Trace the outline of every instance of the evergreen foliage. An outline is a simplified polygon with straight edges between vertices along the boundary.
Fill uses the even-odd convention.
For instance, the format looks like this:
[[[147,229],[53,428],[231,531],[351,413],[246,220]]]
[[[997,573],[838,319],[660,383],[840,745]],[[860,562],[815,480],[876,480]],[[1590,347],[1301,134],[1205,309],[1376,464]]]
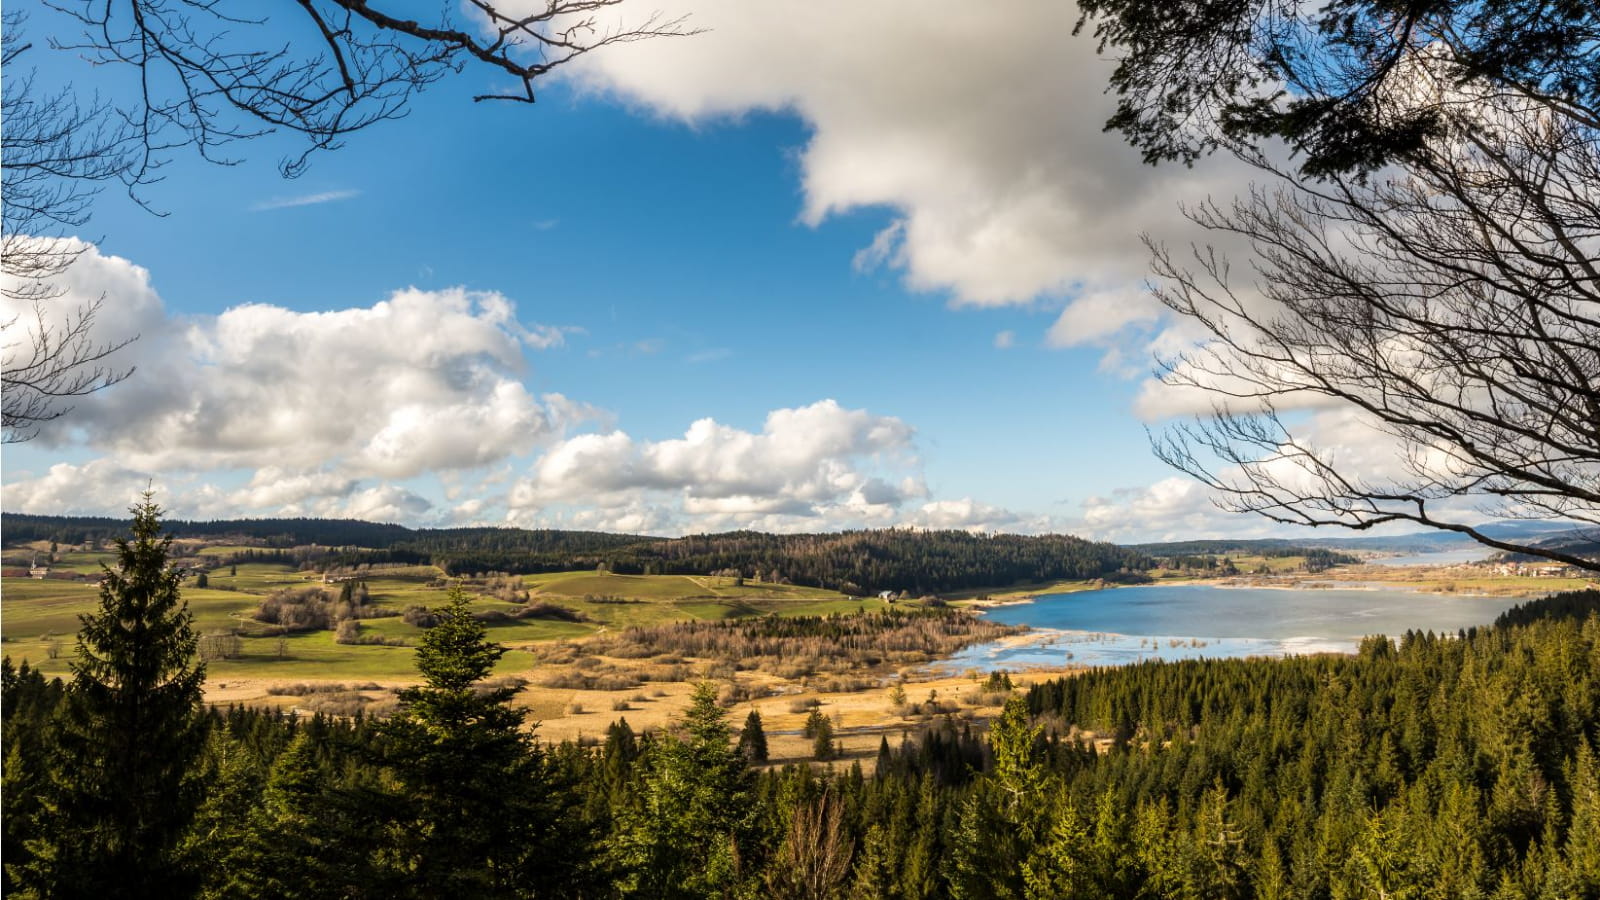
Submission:
[[[621,896],[670,900],[730,895],[751,875],[744,865],[754,837],[755,822],[751,805],[751,775],[744,758],[731,746],[731,731],[711,683],[698,684],[681,724],[681,734],[668,734],[653,742],[643,756],[638,798],[621,811],[613,850],[622,875],[618,885]]]
[[[760,764],[768,761],[769,755],[767,740],[759,711],[752,709],[748,715],[739,736],[737,751],[751,764]]]
[[[670,539],[609,533],[505,528],[413,529],[348,520],[266,519],[168,523],[168,531],[178,537],[222,536],[263,542],[265,548],[240,551],[238,559],[310,562],[329,567],[389,563],[437,565],[453,575],[488,572],[532,573],[602,568],[619,574],[706,574],[731,571],[746,577],[866,594],[887,590],[917,594],[1068,579],[1138,580],[1154,562],[1142,552],[1064,535],[989,535],[955,531],[870,530],[823,534],[774,535],[756,532],[735,532]],[[4,523],[9,541],[50,539],[79,544],[108,537],[119,525],[112,519],[5,514]]]
[[[522,897],[578,879],[583,863],[577,834],[558,820],[546,762],[521,730],[525,714],[510,705],[518,687],[483,685],[506,648],[488,641],[484,625],[472,616],[467,596],[457,587],[437,612],[437,623],[426,632],[417,650],[417,666],[426,684],[400,692],[404,712],[379,729],[383,759],[395,777],[397,818],[389,859],[405,895],[419,897]]]
[[[166,565],[171,537],[162,535],[159,508],[148,493],[133,510],[132,539],[117,539],[118,566],[104,571],[98,612],[82,616],[72,679],[47,742],[35,837],[27,842],[24,861],[6,860],[20,869],[25,895],[113,898],[182,896],[192,890],[191,878],[179,861],[177,849],[203,796],[199,762],[205,739],[205,722],[198,716],[205,668],[194,659],[198,639],[179,591],[180,576]]]
[[[896,744],[884,737],[870,778],[857,767],[793,765],[752,770],[765,734],[758,715],[748,716],[737,740],[712,683],[699,685],[676,728],[643,736],[619,719],[596,746],[535,746],[507,689],[487,679],[500,655],[459,594],[445,604],[417,657],[425,684],[406,692],[404,712],[387,722],[185,706],[168,734],[203,742],[172,802],[204,780],[204,804],[184,810],[162,852],[117,884],[102,875],[115,860],[98,832],[55,814],[71,787],[100,785],[58,753],[82,725],[83,695],[28,668],[0,667],[4,695],[6,891],[22,896],[85,896],[91,876],[99,895],[209,898],[567,897],[1074,898],[1600,898],[1600,619],[1578,594],[1522,605],[1499,624],[1455,634],[1368,638],[1357,655],[1154,663],[1084,673],[1013,694],[987,730],[943,716]],[[85,871],[61,871],[56,848],[65,848]],[[832,722],[818,711],[811,732],[831,738]]]

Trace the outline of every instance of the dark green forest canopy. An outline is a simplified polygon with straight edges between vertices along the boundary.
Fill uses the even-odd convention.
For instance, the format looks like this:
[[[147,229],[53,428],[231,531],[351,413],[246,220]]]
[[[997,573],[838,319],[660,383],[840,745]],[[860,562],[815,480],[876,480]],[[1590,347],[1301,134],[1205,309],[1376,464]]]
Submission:
[[[1066,535],[986,535],[957,531],[868,530],[823,534],[780,535],[746,531],[668,538],[592,532],[503,528],[417,529],[349,520],[263,519],[202,522],[165,522],[173,537],[239,538],[262,542],[266,547],[287,549],[313,544],[337,549],[325,557],[327,564],[400,563],[437,565],[453,575],[491,571],[529,573],[602,568],[621,574],[703,574],[734,572],[749,578],[864,593],[887,590],[926,593],[1068,579],[1134,579],[1154,563],[1145,553]],[[117,535],[120,523],[112,519],[5,514],[2,523],[8,544],[44,539],[76,544]]]
[[[991,728],[941,717],[912,738],[881,742],[875,775],[843,762],[751,769],[734,746],[734,730],[708,689],[674,736],[640,735],[621,720],[593,745],[529,743],[490,794],[460,796],[489,810],[505,796],[535,797],[516,842],[456,822],[481,843],[452,840],[443,856],[413,845],[419,809],[394,787],[393,735],[381,722],[234,709],[201,713],[209,733],[205,797],[185,844],[203,896],[415,897],[413,859],[441,884],[498,866],[505,878],[474,896],[630,897],[789,896],[915,898],[1421,897],[1600,898],[1600,590],[1524,603],[1498,623],[1453,634],[1368,639],[1358,655],[1141,664],[1042,683],[1011,702]],[[39,760],[31,750],[50,743],[64,686],[7,663],[4,669],[4,738],[15,759]],[[7,884],[52,820],[37,804],[38,766],[7,764],[3,797]]]

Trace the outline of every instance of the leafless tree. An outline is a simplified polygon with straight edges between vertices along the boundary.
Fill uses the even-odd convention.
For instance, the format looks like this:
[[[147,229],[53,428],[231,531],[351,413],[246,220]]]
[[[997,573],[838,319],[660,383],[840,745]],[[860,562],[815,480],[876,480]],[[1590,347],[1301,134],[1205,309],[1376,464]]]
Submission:
[[[208,160],[229,162],[220,149],[228,143],[282,129],[307,138],[303,150],[281,162],[285,175],[299,174],[314,151],[337,147],[345,135],[405,114],[415,93],[471,65],[505,78],[506,90],[476,95],[475,100],[535,101],[534,80],[590,52],[619,43],[692,33],[681,21],[651,13],[629,23],[614,0],[439,0],[425,21],[416,14],[425,4],[392,0],[53,0],[51,5],[72,15],[81,26],[80,36],[55,45],[83,54],[93,62],[133,67],[140,97],[127,116],[142,152],[134,173],[141,178],[174,146],[193,144]]]
[[[1527,540],[1496,537],[1470,524],[1482,515],[1600,524],[1600,116],[1593,107],[1472,81],[1448,70],[1448,51],[1433,46],[1378,99],[1402,113],[1423,102],[1439,127],[1397,165],[1361,176],[1311,180],[1279,167],[1249,147],[1233,146],[1276,183],[1228,204],[1208,203],[1187,213],[1204,227],[1242,237],[1253,249],[1249,273],[1235,272],[1223,254],[1202,246],[1187,260],[1154,245],[1159,298],[1172,310],[1204,327],[1209,340],[1162,366],[1166,383],[1209,395],[1213,413],[1172,428],[1156,440],[1157,455],[1218,491],[1226,506],[1283,522],[1364,529],[1398,521],[1458,532],[1487,545],[1600,571],[1600,559]],[[1310,433],[1311,409],[1353,409],[1397,447],[1395,471],[1383,473],[1342,458]]]
[[[629,25],[620,13],[621,0],[441,0],[428,22],[415,17],[417,4],[394,0],[45,0],[80,25],[75,36],[49,42],[101,66],[132,68],[133,96],[122,106],[85,101],[69,89],[45,95],[13,64],[29,46],[21,36],[22,15],[8,10],[4,21],[4,264],[8,308],[4,321],[4,441],[13,443],[35,437],[41,424],[70,412],[72,400],[119,382],[133,371],[115,366],[111,356],[131,338],[105,339],[94,331],[100,300],[66,311],[51,304],[62,296],[60,277],[89,245],[68,236],[87,222],[93,197],[106,182],[121,181],[139,199],[136,189],[155,181],[167,153],[191,144],[209,161],[227,163],[223,145],[281,130],[304,137],[300,150],[280,163],[286,177],[300,174],[315,151],[336,148],[346,135],[405,114],[416,92],[472,65],[505,77],[507,90],[474,98],[533,103],[535,80],[595,49],[647,38],[691,34],[682,21],[649,14]]]
[[[770,870],[767,884],[773,896],[782,900],[827,900],[841,896],[845,880],[849,873],[854,853],[854,844],[844,828],[842,804],[832,790],[815,799],[800,803],[795,809],[789,830],[779,850],[777,862]]]
[[[124,379],[132,371],[111,365],[108,358],[131,339],[100,340],[93,328],[101,301],[91,301],[65,311],[54,305],[64,291],[57,279],[89,246],[66,235],[87,223],[91,199],[108,181],[132,182],[131,131],[122,126],[105,103],[81,104],[69,89],[44,95],[35,89],[33,73],[16,71],[19,57],[30,48],[22,33],[23,16],[9,9],[3,17],[4,47],[0,60],[6,74],[0,100],[3,206],[0,216],[0,291],[6,311],[0,322],[0,377],[0,395],[5,443],[33,438],[41,424],[69,412],[70,401]]]

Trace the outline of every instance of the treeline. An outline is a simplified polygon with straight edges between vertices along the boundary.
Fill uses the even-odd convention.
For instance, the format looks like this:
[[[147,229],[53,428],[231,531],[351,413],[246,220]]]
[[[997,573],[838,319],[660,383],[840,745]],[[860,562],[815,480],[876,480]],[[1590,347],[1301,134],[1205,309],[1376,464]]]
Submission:
[[[737,734],[707,685],[671,733],[641,735],[619,720],[597,746],[480,743],[443,731],[450,756],[413,743],[412,721],[432,698],[414,694],[397,721],[304,719],[244,710],[197,714],[206,742],[192,778],[205,786],[169,856],[165,897],[252,897],[895,898],[1104,898],[1600,897],[1600,593],[1523,606],[1515,624],[1365,643],[1359,656],[1149,663],[1047,682],[1012,700],[987,733],[942,719],[914,740],[881,743],[872,777],[850,763],[754,770],[747,749],[765,745],[757,715]],[[27,888],[50,867],[35,856],[54,820],[37,810],[38,765],[6,767],[6,890]],[[62,684],[6,667],[5,728],[12,759],[48,759],[52,716],[67,702]]]
[[[163,520],[164,533],[176,538],[239,538],[262,542],[263,546],[286,549],[302,545],[385,547],[414,533],[404,526],[343,519],[277,518],[203,521]],[[7,544],[45,540],[68,544],[102,543],[127,534],[126,518],[30,515],[6,512],[0,520]]]
[[[1198,661],[1142,665],[1048,682],[1029,692],[1026,706],[1054,735],[1087,729],[1111,741],[1106,754],[1083,759],[1071,740],[1045,746],[1061,799],[1038,810],[1040,833],[1078,835],[1096,845],[1113,842],[1118,852],[1088,854],[1068,884],[1096,883],[1109,896],[1132,896],[1158,884],[1157,897],[1203,887],[1245,897],[1598,897],[1600,881],[1600,593],[1590,591],[1522,605],[1494,626],[1448,635],[1408,633],[1397,641],[1369,637],[1356,657],[1324,656],[1268,661]],[[1055,851],[1045,845],[1028,852],[1047,856]]]
[[[970,898],[1600,898],[1600,591],[1522,605],[1499,624],[1450,634],[1367,638],[1356,656],[1148,663],[1043,683],[1009,700],[986,734],[948,719],[894,748],[883,738],[872,778],[856,766],[753,769],[767,745],[755,712],[736,736],[712,683],[701,684],[674,728],[642,736],[618,720],[598,746],[537,744],[524,729],[514,681],[489,678],[501,653],[457,589],[416,651],[422,685],[401,691],[392,717],[337,720],[241,710],[204,712],[192,627],[147,506],[94,615],[86,616],[72,684],[3,665],[3,891],[13,896],[400,898]],[[834,619],[773,626],[776,640],[848,635],[864,622]],[[817,715],[819,759],[838,753]]]
[[[874,593],[886,590],[916,594],[1066,579],[1136,579],[1153,564],[1148,557],[1115,545],[1064,535],[1033,536],[888,529],[821,534],[780,535],[752,532],[692,536],[640,545],[610,554],[605,562],[615,571],[680,574],[735,570],[748,577],[840,590],[849,593]]]
[[[890,591],[916,595],[1013,584],[1068,579],[1138,580],[1154,563],[1148,556],[1116,546],[1068,536],[977,535],[960,531],[867,530],[836,533],[783,535],[752,532],[694,535],[671,539],[569,532],[535,532],[512,529],[457,529],[416,532],[413,537],[380,551],[350,551],[336,558],[339,565],[352,565],[370,561],[425,560],[454,575],[488,572],[535,573],[594,568],[629,575],[680,575],[733,574],[750,579],[831,589],[859,595]]]
[[[522,574],[599,568],[620,574],[734,574],[753,579],[831,589],[861,595],[890,591],[915,595],[1068,579],[1139,580],[1154,563],[1150,557],[1134,550],[1065,535],[986,535],[955,531],[870,530],[820,534],[777,535],[754,532],[694,535],[673,539],[593,532],[501,528],[413,529],[348,520],[266,519],[164,523],[170,536],[261,540],[266,551],[244,551],[253,560],[278,550],[325,569],[367,565],[436,565],[453,576],[498,572]],[[3,523],[7,541],[53,540],[72,544],[113,539],[121,526],[113,519],[6,515]]]
[[[1320,547],[1305,547],[1289,545],[1264,547],[1249,552],[1269,560],[1303,556],[1302,571],[1314,573],[1325,571],[1336,566],[1361,564],[1362,560],[1352,555]],[[1234,562],[1225,554],[1193,553],[1167,555],[1155,554],[1154,558],[1158,566],[1170,569],[1207,572],[1216,571],[1235,575],[1238,571]],[[1200,545],[1207,542],[1193,542]]]

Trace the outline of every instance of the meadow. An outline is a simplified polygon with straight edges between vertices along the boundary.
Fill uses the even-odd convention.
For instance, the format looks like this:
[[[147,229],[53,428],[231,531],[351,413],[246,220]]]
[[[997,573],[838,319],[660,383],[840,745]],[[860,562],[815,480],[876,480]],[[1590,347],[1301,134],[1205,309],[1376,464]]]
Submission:
[[[317,586],[335,595],[342,585],[323,585],[319,573],[299,571],[289,563],[246,562],[237,564],[213,563],[202,589],[191,575],[182,589],[200,635],[233,634],[239,636],[239,654],[208,660],[210,679],[412,679],[414,674],[411,648],[423,631],[398,615],[407,608],[441,603],[449,585],[440,569],[421,566],[373,570],[363,579],[373,606],[393,615],[361,618],[360,636],[404,645],[335,644],[333,630],[281,633],[277,627],[252,618],[262,600],[276,591]],[[487,624],[494,640],[513,648],[501,665],[503,671],[524,671],[533,665],[532,647],[552,641],[577,639],[608,631],[683,621],[734,619],[755,616],[810,616],[887,608],[883,600],[854,600],[831,590],[709,576],[621,575],[591,570],[519,576],[530,598],[565,610],[575,619],[493,617]],[[0,633],[7,656],[39,667],[49,675],[67,674],[80,616],[96,608],[99,588],[87,581],[6,577],[0,581]],[[52,571],[90,575],[113,557],[105,550],[66,550],[52,563]],[[249,548],[240,545],[182,546],[184,556],[222,560]],[[521,606],[481,595],[475,606],[485,614],[514,612]]]
[[[737,718],[755,710],[771,723],[774,761],[806,758],[811,744],[799,727],[813,707],[833,716],[842,752],[871,766],[882,735],[898,736],[937,715],[986,716],[995,700],[976,688],[975,674],[925,673],[917,666],[968,641],[965,637],[922,638],[895,656],[876,653],[860,672],[841,678],[838,661],[820,665],[816,647],[784,646],[758,668],[728,658],[728,646],[697,654],[673,643],[681,629],[787,619],[917,609],[916,603],[853,598],[828,590],[721,576],[631,575],[585,570],[463,581],[492,639],[510,648],[495,673],[525,683],[516,704],[529,710],[543,740],[586,739],[623,716],[642,731],[663,727],[686,706],[694,681],[714,679]],[[282,633],[282,628],[254,617],[263,600],[278,593],[319,589],[331,599],[344,587],[286,562],[227,562],[251,547],[184,543],[181,556],[208,565],[204,589],[189,575],[182,588],[203,644],[227,634],[236,651],[207,659],[207,701],[340,714],[392,711],[397,689],[417,681],[413,649],[424,630],[400,613],[441,603],[451,583],[437,567],[377,567],[361,574],[369,600],[357,623],[359,644],[338,643],[331,628]],[[87,581],[6,577],[0,584],[0,630],[5,654],[53,676],[69,676],[79,616],[96,608],[99,588]],[[92,573],[111,556],[104,550],[65,550],[51,567],[57,572]],[[881,635],[885,650],[913,633],[903,623]],[[553,617],[511,618],[526,605],[549,605]],[[912,699],[899,699],[888,686],[914,682]],[[1004,630],[976,622],[971,641]]]

